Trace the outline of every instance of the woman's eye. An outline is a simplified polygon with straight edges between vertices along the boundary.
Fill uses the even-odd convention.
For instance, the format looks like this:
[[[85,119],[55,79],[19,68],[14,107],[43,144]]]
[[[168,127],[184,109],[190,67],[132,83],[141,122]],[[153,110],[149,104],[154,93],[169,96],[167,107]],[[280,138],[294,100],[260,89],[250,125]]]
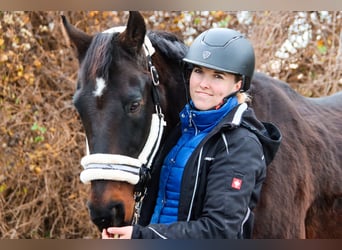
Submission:
[[[201,73],[201,69],[199,68],[195,68],[194,67],[193,72],[197,73]]]
[[[138,112],[140,108],[141,104],[140,106],[140,102],[136,102],[138,101],[134,102],[130,105],[130,107],[129,112],[132,113]]]

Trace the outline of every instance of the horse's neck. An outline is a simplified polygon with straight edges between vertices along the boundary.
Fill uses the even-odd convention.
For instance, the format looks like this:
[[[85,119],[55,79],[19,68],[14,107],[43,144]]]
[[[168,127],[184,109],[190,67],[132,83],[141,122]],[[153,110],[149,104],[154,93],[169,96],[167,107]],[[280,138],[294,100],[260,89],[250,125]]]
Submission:
[[[165,113],[165,120],[167,121],[167,125],[166,132],[168,132],[175,126],[176,126],[179,121],[179,114],[180,112],[183,108],[186,103],[185,92],[186,91],[182,88],[176,88],[178,89],[174,89],[171,91],[173,94],[167,97],[166,103],[163,109]]]
[[[167,122],[167,126],[166,131],[168,131],[179,122],[179,114],[186,102],[186,97],[185,80],[183,74],[182,58],[185,56],[187,49],[186,45],[179,40],[172,34],[156,32],[157,31],[149,31],[148,35],[153,45],[156,49],[156,53],[153,55],[152,59],[160,77],[160,85],[161,90],[160,93],[162,108],[165,115],[165,119]]]

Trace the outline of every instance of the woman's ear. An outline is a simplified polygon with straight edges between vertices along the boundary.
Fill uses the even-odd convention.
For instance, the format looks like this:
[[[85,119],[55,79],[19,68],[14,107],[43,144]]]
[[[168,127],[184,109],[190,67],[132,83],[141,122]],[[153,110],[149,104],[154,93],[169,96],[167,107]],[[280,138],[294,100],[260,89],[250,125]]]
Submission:
[[[235,83],[234,87],[236,92],[240,91],[242,87],[242,80],[239,80],[239,81]]]

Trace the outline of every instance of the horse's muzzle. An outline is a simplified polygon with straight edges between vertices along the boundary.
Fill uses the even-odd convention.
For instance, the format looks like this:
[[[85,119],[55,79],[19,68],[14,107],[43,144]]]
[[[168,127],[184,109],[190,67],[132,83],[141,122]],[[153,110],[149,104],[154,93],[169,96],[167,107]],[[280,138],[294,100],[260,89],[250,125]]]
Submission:
[[[109,227],[114,227],[112,226],[118,227],[127,225],[124,221],[125,214],[123,205],[120,203],[111,202],[113,203],[111,203],[104,207],[96,207],[92,204],[88,202],[88,207],[90,215],[92,221],[97,227],[100,231]]]

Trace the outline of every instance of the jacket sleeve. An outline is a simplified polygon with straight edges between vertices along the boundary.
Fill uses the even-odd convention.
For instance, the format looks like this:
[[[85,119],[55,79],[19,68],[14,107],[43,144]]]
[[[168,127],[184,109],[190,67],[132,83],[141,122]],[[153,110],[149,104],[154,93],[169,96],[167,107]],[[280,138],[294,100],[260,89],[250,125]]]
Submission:
[[[197,195],[194,204],[203,204],[200,210],[200,215],[194,219],[187,221],[180,221],[170,224],[151,224],[146,227],[142,227],[138,225],[134,225],[132,238],[162,238],[183,239],[190,238],[194,239],[213,238],[242,238],[244,234],[244,224],[250,217],[251,209],[253,209],[258,199],[262,182],[265,177],[266,167],[261,145],[255,135],[243,128],[237,129],[227,135],[222,134],[226,139],[221,139],[212,155],[206,155],[201,158],[204,163],[209,165],[207,167],[204,196]],[[228,147],[226,147],[224,141],[228,142]],[[193,190],[182,190],[186,192]],[[199,209],[194,206],[194,210]],[[210,159],[210,163],[206,162]]]

